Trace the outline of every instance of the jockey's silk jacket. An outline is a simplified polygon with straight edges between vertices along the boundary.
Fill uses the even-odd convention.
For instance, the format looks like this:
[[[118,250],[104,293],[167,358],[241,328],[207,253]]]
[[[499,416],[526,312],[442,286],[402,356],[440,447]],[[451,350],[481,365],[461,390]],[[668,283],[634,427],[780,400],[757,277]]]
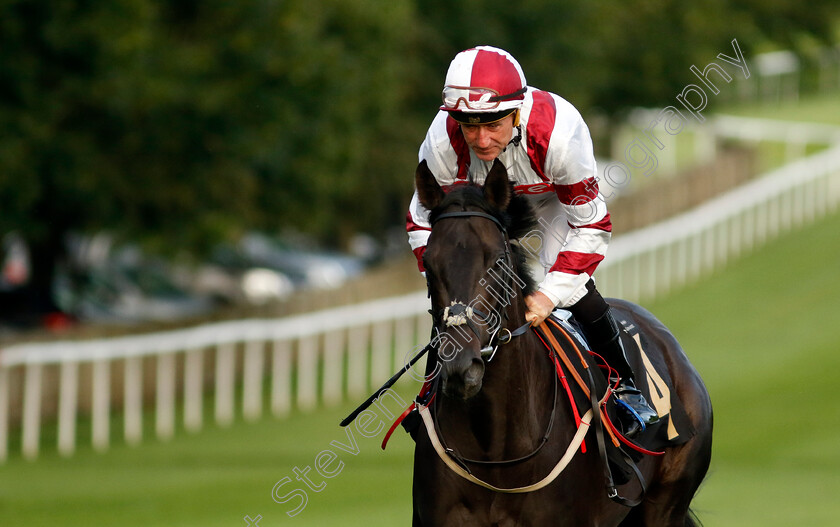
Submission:
[[[568,307],[578,302],[586,292],[585,285],[605,255],[611,235],[611,222],[604,198],[599,194],[596,165],[589,131],[580,114],[569,102],[555,94],[529,87],[521,111],[519,130],[514,127],[513,138],[522,137],[519,141],[512,140],[498,158],[505,165],[516,192],[529,198],[537,215],[538,229],[520,240],[521,247],[538,259],[543,275],[539,290],[560,307]],[[446,190],[450,186],[469,182],[469,178],[482,185],[493,163],[478,159],[465,142],[459,125],[444,111],[440,111],[435,118],[419,151],[419,161],[425,160],[438,182]],[[431,229],[428,219],[429,213],[419,201],[415,190],[407,216],[407,229],[410,245],[417,259],[420,270],[424,271],[422,257]]]

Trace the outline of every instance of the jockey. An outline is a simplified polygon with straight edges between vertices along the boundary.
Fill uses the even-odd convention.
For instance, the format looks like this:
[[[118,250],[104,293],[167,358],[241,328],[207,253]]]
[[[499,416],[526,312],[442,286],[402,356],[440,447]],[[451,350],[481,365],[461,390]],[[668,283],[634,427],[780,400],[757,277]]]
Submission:
[[[487,46],[480,46],[457,54],[449,66],[443,91],[443,103],[420,148],[419,154],[444,189],[455,184],[471,182],[482,184],[496,158],[503,163],[517,193],[528,197],[536,212],[540,231],[536,239],[521,240],[521,246],[538,258],[545,275],[537,290],[524,299],[528,310],[526,320],[538,326],[557,306],[571,311],[592,347],[617,371],[620,378],[616,392],[626,435],[632,436],[659,418],[633,383],[634,376],[620,340],[620,329],[591,277],[606,251],[611,235],[611,223],[604,199],[599,195],[595,160],[589,131],[580,114],[570,103],[557,95],[528,86],[519,63],[507,51]],[[424,273],[422,256],[431,230],[427,210],[421,205],[415,191],[407,217],[408,238],[420,269]]]

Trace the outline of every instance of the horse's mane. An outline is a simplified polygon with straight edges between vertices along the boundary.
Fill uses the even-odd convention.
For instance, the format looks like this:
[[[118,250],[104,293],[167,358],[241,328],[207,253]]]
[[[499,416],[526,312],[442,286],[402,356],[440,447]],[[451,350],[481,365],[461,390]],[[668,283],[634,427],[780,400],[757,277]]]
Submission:
[[[511,241],[518,240],[533,230],[538,224],[533,210],[527,198],[516,194],[511,182],[510,187],[511,199],[506,209],[502,210],[492,205],[487,199],[481,186],[474,184],[462,184],[456,185],[448,192],[439,205],[430,212],[430,220],[433,224],[439,215],[445,211],[458,210],[471,210],[478,209],[496,218],[505,229]],[[510,245],[516,274],[526,284],[522,291],[526,295],[536,290],[537,284],[527,267],[525,252],[517,242]]]

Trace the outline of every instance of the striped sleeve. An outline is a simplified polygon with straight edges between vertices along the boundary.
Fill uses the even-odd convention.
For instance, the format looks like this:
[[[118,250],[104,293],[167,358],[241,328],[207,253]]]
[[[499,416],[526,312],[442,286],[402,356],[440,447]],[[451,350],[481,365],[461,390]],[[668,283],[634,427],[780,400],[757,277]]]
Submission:
[[[459,179],[465,179],[469,164],[469,151],[457,125],[445,112],[439,112],[432,123],[420,148],[418,161],[426,160],[429,168],[441,186],[446,187]],[[421,203],[415,190],[410,204],[406,220],[406,229],[410,246],[417,260],[419,271],[425,272],[422,257],[432,228],[428,220],[429,212]]]
[[[591,138],[587,127],[579,113],[572,105],[557,96],[555,100],[557,115],[546,154],[544,170],[554,184],[557,197],[567,218],[570,230],[561,249],[539,289],[558,305],[565,307],[575,304],[586,292],[585,285],[605,256],[611,235],[612,227],[605,200],[599,193],[596,165]]]
[[[428,211],[420,203],[416,190],[409,205],[406,221],[406,228],[410,247],[417,260],[418,268],[420,272],[425,272],[423,261],[423,256],[429,236],[431,232],[431,227],[428,220]]]

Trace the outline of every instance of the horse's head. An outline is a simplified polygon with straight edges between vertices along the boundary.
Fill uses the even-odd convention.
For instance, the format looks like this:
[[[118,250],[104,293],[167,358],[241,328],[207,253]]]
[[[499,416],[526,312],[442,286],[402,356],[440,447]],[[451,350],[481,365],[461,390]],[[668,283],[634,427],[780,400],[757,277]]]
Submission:
[[[520,275],[521,258],[508,239],[518,237],[533,226],[533,218],[526,200],[515,195],[504,165],[496,160],[483,186],[470,184],[458,185],[447,194],[443,191],[424,161],[418,166],[415,177],[419,200],[429,210],[432,229],[423,258],[432,304],[432,312],[437,333],[435,342],[441,367],[440,373],[445,395],[466,399],[478,393],[482,386],[484,371],[482,350],[494,346],[496,333],[504,324],[510,306],[522,303],[522,294],[533,289],[533,281]]]

